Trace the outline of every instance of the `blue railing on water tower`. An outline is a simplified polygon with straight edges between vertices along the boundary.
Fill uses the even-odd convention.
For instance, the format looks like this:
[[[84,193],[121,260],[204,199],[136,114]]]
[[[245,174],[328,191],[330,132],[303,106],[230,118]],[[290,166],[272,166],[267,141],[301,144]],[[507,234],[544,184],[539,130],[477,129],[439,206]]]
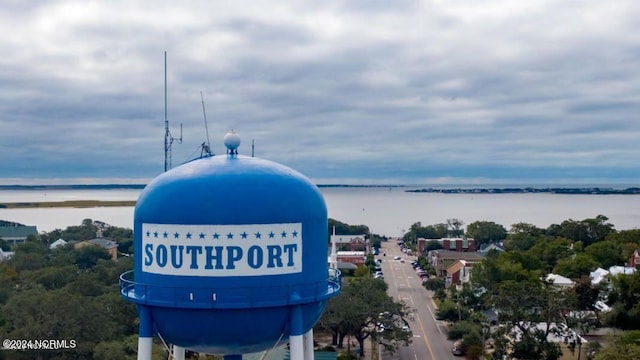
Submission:
[[[301,304],[326,300],[339,291],[341,287],[341,272],[336,269],[329,269],[327,281],[322,281],[282,286],[244,287],[232,288],[207,288],[164,286],[138,283],[133,279],[134,271],[128,271],[120,275],[120,290],[121,296],[133,302],[146,305],[173,307],[182,307],[212,309],[239,309],[255,307],[278,306]],[[294,291],[299,295],[299,299],[293,301],[290,296]]]

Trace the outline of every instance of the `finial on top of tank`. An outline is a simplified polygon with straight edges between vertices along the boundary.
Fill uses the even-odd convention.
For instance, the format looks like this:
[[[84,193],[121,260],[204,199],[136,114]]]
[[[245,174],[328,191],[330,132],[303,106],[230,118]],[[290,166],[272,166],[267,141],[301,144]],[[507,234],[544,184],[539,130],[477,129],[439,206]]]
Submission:
[[[224,137],[224,143],[227,149],[227,154],[232,155],[236,155],[238,154],[237,149],[239,146],[241,142],[240,138],[236,132],[232,130],[232,131],[228,132]]]

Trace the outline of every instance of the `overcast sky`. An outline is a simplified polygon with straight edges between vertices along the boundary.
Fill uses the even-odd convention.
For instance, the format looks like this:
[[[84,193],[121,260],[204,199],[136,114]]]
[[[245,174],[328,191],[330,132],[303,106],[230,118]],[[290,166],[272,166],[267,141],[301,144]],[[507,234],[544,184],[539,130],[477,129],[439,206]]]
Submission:
[[[173,143],[173,167],[200,155],[200,144],[207,140],[201,97],[203,93],[212,151],[223,154],[222,136],[233,128],[241,137],[240,154],[251,155],[251,141],[255,140],[255,155],[290,166],[320,184],[333,183],[437,184],[444,183],[603,183],[637,184],[640,180],[640,4],[637,0],[595,1],[479,1],[475,0],[421,1],[389,0],[335,1],[40,1],[4,0],[0,12],[0,183],[145,183],[164,171],[164,55],[167,51],[168,118],[172,135],[179,138],[182,123],[183,144]]]

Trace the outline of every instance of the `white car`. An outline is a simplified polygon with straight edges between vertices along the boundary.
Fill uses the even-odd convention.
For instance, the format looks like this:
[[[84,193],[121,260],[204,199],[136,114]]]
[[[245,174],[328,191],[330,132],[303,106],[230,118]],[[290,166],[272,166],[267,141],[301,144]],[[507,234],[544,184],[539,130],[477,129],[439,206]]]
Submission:
[[[394,260],[399,260],[402,258],[400,256],[396,256],[395,255]]]

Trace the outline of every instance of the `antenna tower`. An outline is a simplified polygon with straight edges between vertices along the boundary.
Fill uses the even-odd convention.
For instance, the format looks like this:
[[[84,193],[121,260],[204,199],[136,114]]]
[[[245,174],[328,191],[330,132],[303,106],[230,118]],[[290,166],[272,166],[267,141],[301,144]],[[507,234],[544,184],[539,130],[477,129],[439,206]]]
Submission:
[[[169,128],[169,123],[167,115],[167,54],[165,50],[164,55],[164,104],[165,126],[164,151],[165,159],[164,170],[165,172],[171,168],[171,159],[172,145],[174,141],[179,141],[177,142],[182,143],[182,123],[180,126],[180,138],[174,138],[171,134]]]
[[[208,130],[208,126],[204,101],[202,90],[201,93],[201,97],[203,112],[204,122],[207,140],[205,144],[203,141],[201,152],[201,158],[205,153],[209,156],[213,155],[211,151],[210,144],[210,142]]]

